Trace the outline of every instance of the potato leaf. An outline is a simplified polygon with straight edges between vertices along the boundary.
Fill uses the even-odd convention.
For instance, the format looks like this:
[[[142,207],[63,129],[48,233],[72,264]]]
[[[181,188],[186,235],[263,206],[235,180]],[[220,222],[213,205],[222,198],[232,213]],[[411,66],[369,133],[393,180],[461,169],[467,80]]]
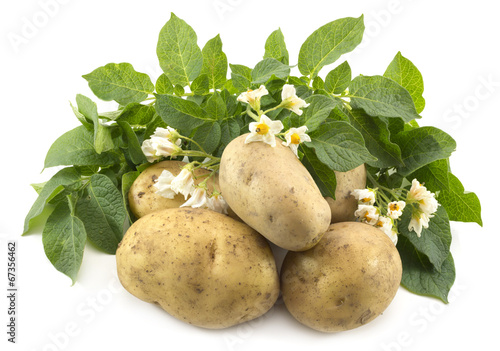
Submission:
[[[406,122],[420,118],[417,112],[412,98],[409,92],[403,87],[391,79],[381,76],[358,76],[352,80],[349,86],[349,96],[351,99],[351,107],[362,109],[368,114],[375,117],[396,117],[401,118]]]
[[[83,126],[79,126],[65,133],[57,139],[51,146],[46,156],[44,166],[45,168],[57,166],[67,166],[71,165],[78,166],[105,166],[119,163],[118,155],[113,152],[107,152],[97,153],[94,147],[94,133],[90,132]]]
[[[147,98],[148,94],[152,94],[154,90],[154,86],[147,74],[136,72],[130,63],[110,63],[98,68],[90,73],[83,76],[88,82],[91,89],[96,96],[103,100],[108,101],[114,100],[120,104],[125,105],[132,102],[140,102]]]
[[[448,174],[449,180],[449,189],[444,189],[439,193],[437,198],[439,202],[445,207],[449,214],[451,220],[465,222],[474,222],[482,226],[483,224],[481,216],[481,205],[479,199],[475,193],[469,192],[465,192],[463,185],[457,177],[450,173]]]
[[[306,40],[301,47],[299,52],[298,67],[302,75],[309,76],[313,79],[317,76],[321,68],[334,62],[343,54],[350,52],[361,42],[364,30],[363,15],[358,18],[344,18],[333,21],[321,27],[312,33]]]
[[[441,266],[440,272],[430,263],[427,257],[419,252],[405,236],[399,236],[397,247],[401,257],[403,268],[403,273],[401,285],[413,293],[420,295],[435,297],[448,304],[448,294],[455,280],[455,267],[451,252]]]
[[[399,51],[384,73],[385,77],[392,79],[407,90],[410,94],[414,102],[417,113],[421,113],[425,106],[425,100],[422,95],[424,90],[423,78],[420,72],[412,62],[406,58],[405,59]]]
[[[356,129],[346,122],[336,121],[323,123],[320,127],[310,134],[312,141],[307,143],[306,146],[313,148],[319,160],[326,165],[332,170],[343,172],[349,171],[366,162],[376,160],[365,147],[363,137]]]
[[[103,251],[110,254],[114,254],[123,235],[123,228],[127,214],[123,202],[121,193],[107,176],[100,174],[95,174],[91,178],[84,190],[82,195],[78,200],[76,206],[76,216],[84,223],[88,238],[96,246]]]
[[[197,44],[197,36],[194,30],[184,21],[172,13],[170,19],[160,31],[157,47],[157,54],[161,68],[174,86],[178,84],[183,87],[187,86],[199,75],[202,68],[203,58],[201,50]]]
[[[85,228],[81,220],[74,215],[70,208],[68,201],[60,202],[48,218],[42,233],[42,240],[46,256],[55,268],[59,271],[70,277],[74,285],[83,258],[84,248],[86,240],[86,233]]]

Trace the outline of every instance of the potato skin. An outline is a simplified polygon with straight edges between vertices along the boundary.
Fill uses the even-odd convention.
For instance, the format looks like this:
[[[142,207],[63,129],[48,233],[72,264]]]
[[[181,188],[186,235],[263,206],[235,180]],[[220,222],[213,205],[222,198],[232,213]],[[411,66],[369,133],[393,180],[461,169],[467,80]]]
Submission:
[[[331,223],[335,223],[349,221],[353,221],[357,218],[354,215],[358,205],[357,200],[351,195],[351,191],[355,189],[364,189],[366,186],[366,166],[363,164],[347,172],[335,172],[337,183],[335,194],[335,200],[329,196],[325,198],[330,206],[331,214]]]
[[[316,184],[307,170],[288,147],[282,145],[281,140],[277,139],[275,148],[263,142],[254,142],[245,144],[246,134],[232,140],[224,150],[221,160],[219,172],[219,180],[223,196],[228,204],[237,215],[246,223],[279,247],[289,250],[298,251],[305,250],[311,247],[319,240],[330,224],[331,212],[327,202],[322,196]]]
[[[279,279],[274,259],[268,241],[250,227],[227,216],[205,209],[178,208],[158,211],[147,215],[136,221],[128,230],[119,246],[116,254],[118,277],[125,289],[138,298],[148,302],[157,303],[167,312],[180,320],[197,326],[216,329],[227,327],[259,317],[271,308],[279,295]]]
[[[318,244],[311,249],[303,252],[288,252],[281,267],[281,284],[283,300],[290,313],[302,324],[323,332],[334,332],[348,330],[361,326],[373,320],[387,308],[393,299],[401,282],[402,268],[400,256],[392,241],[381,230],[367,224],[356,222],[333,223]]]
[[[156,189],[154,187],[155,181],[161,174],[163,170],[169,171],[176,177],[181,171],[182,167],[186,165],[183,161],[167,160],[153,164],[144,170],[136,179],[129,190],[128,197],[130,209],[138,219],[145,215],[162,209],[171,208],[179,208],[186,200],[182,194],[178,194],[172,199],[165,198],[155,193]],[[218,189],[218,180],[215,176],[213,181],[208,181],[209,189],[211,192],[213,189],[213,184]],[[197,169],[194,176],[199,176],[210,173],[210,171],[203,169]],[[196,185],[205,179],[203,176],[195,180]]]

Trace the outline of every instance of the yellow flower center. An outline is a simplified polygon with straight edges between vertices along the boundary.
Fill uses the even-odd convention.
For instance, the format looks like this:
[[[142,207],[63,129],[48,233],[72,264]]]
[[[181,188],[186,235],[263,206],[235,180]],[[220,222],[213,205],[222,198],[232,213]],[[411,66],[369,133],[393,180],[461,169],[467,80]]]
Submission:
[[[255,132],[260,135],[264,135],[268,133],[269,131],[269,127],[268,125],[264,123],[261,123],[257,125]]]
[[[376,224],[377,227],[383,227],[384,223],[382,221],[378,221]]]
[[[292,144],[296,144],[296,145],[300,144],[301,140],[299,135],[296,133],[295,133],[291,135],[291,142]]]
[[[372,200],[369,198],[363,198],[361,201],[364,203],[369,202]]]
[[[398,204],[396,203],[392,204],[389,207],[391,211],[398,211],[400,209]]]

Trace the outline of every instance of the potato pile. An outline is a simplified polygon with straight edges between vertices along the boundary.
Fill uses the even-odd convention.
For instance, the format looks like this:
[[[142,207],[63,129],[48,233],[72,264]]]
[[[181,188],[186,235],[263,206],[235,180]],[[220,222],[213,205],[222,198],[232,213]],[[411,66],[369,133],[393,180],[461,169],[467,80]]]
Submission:
[[[365,224],[352,221],[357,204],[349,195],[352,190],[365,187],[366,171],[363,165],[349,172],[337,174],[336,200],[323,197],[310,174],[289,148],[277,142],[275,148],[261,142],[245,143],[245,134],[227,144],[221,159],[217,182],[234,218],[207,209],[179,208],[184,199],[162,199],[150,188],[163,169],[173,172],[180,169],[178,161],[165,161],[152,165],[139,176],[129,192],[129,207],[139,219],[129,228],[118,248],[116,257],[118,276],[123,286],[133,295],[147,302],[158,304],[171,315],[187,323],[206,328],[224,328],[257,318],[272,308],[281,292],[284,303],[293,317],[306,326],[324,332],[333,332],[352,329],[367,323],[382,313],[394,298],[401,280],[402,271],[400,257],[393,243],[381,230]],[[280,273],[269,242],[287,251]]]

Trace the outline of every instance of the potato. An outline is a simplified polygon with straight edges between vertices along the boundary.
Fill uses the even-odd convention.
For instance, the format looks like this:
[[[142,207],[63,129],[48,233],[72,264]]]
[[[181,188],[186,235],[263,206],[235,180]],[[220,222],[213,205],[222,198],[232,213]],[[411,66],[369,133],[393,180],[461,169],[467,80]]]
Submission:
[[[399,254],[390,238],[379,229],[361,222],[345,222],[332,224],[317,245],[311,249],[303,252],[288,252],[281,267],[281,284],[283,300],[289,312],[302,324],[323,332],[332,332],[348,330],[361,326],[373,320],[387,308],[393,299],[399,287],[402,275],[402,266]]]
[[[356,199],[351,195],[351,191],[357,189],[362,189],[366,187],[366,169],[364,164],[346,172],[335,172],[337,183],[335,194],[335,200],[329,196],[325,198],[330,206],[331,212],[331,223],[350,221],[354,221],[355,219],[354,212],[356,211],[358,204]]]
[[[177,194],[173,199],[169,199],[155,193],[156,190],[154,186],[155,182],[164,170],[170,171],[175,176],[179,174],[182,168],[186,163],[180,161],[168,160],[151,165],[143,171],[134,182],[131,187],[128,194],[129,205],[133,214],[138,218],[161,209],[172,208],[179,208],[186,200],[182,194]],[[202,176],[210,173],[210,171],[203,169],[197,169],[195,172],[196,179],[194,184],[198,184],[206,178]],[[213,179],[208,181],[209,190],[213,191],[213,184],[218,190],[218,177],[214,176]]]
[[[177,208],[158,211],[142,217],[129,228],[120,244],[116,254],[118,277],[125,289],[138,298],[147,302],[157,303],[168,313],[182,321],[205,328],[224,328],[259,317],[271,308],[279,295],[279,279],[274,259],[268,242],[252,228],[225,215],[205,209]]]
[[[232,209],[242,220],[279,247],[289,250],[299,251],[308,249],[316,243],[327,229],[330,223],[331,212],[327,202],[323,197],[311,176],[292,151],[277,139],[276,146],[272,147],[264,142],[254,142],[245,144],[246,134],[232,140],[225,149],[222,155],[219,172],[219,180],[222,194],[228,204]]]

